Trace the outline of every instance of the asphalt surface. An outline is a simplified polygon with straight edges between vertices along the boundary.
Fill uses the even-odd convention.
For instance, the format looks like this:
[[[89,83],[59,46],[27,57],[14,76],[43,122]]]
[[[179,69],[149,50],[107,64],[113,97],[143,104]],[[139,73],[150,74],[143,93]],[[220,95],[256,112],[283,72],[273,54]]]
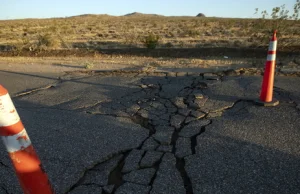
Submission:
[[[283,76],[275,78],[274,96],[281,102],[277,107],[260,107],[253,102],[259,97],[262,76],[226,76],[221,73],[214,74],[208,73],[144,73],[140,72],[120,73],[99,72],[86,74],[80,73],[61,75],[0,71],[0,83],[9,90],[18,112],[47,173],[56,193],[107,193],[130,194],[145,193],[158,194],[195,193],[300,193],[300,78]],[[0,194],[15,193],[22,193],[3,144],[0,144]]]

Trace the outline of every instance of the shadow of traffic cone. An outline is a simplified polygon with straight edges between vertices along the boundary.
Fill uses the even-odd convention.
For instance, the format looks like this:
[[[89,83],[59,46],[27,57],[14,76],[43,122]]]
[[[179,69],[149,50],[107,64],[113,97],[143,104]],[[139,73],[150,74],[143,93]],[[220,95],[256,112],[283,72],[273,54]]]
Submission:
[[[276,33],[277,31],[275,30],[273,34],[273,36],[269,44],[269,46],[266,64],[265,65],[264,77],[263,78],[262,87],[260,96],[260,100],[257,100],[256,103],[263,106],[275,106],[279,104],[279,101],[273,98],[273,90],[274,82],[275,68],[276,54],[277,42]]]

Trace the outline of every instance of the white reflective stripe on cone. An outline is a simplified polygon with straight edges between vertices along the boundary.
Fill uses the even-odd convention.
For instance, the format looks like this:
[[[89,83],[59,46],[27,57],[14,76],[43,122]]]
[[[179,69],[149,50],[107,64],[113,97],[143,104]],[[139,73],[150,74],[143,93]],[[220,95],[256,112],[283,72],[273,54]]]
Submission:
[[[9,94],[4,94],[6,95],[0,96],[0,127],[9,126],[15,124],[20,121],[20,118],[10,97]]]
[[[276,51],[277,45],[277,41],[270,41],[269,47],[268,51]]]
[[[2,136],[2,139],[6,147],[8,152],[12,153],[13,152],[19,151],[26,148],[31,145],[31,142],[25,129],[24,128],[21,132],[15,135],[11,136]]]
[[[275,61],[276,59],[276,54],[268,54],[267,59],[267,61]]]

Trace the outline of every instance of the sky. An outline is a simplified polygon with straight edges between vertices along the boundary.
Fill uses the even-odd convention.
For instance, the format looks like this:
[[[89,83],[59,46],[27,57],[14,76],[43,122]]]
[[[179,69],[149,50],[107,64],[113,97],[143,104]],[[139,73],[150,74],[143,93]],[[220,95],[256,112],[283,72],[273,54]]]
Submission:
[[[213,17],[254,18],[259,16],[255,15],[254,16],[255,8],[257,8],[271,12],[272,8],[278,6],[285,4],[287,9],[292,10],[296,0],[125,0],[63,0],[0,0],[0,20],[13,19],[36,18],[68,17],[71,16],[85,14],[106,14],[119,16],[134,12],[159,14],[169,16],[195,16],[199,13],[204,13],[206,16]]]

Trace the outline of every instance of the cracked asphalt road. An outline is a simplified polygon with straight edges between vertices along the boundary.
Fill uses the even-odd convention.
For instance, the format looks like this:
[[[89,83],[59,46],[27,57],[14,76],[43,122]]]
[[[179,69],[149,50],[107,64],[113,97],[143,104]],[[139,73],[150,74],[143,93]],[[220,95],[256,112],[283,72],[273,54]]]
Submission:
[[[255,105],[253,101],[258,98],[262,76],[241,75],[227,76],[222,73],[201,73],[126,72],[101,72],[65,74],[60,76],[0,71],[0,83],[9,90],[21,118],[54,188],[57,193],[111,193],[126,194],[163,193],[167,194],[186,193],[190,194],[207,193],[300,193],[300,77],[277,76],[273,95],[281,101],[278,107],[262,107]],[[3,145],[0,144],[0,193],[22,193]]]

